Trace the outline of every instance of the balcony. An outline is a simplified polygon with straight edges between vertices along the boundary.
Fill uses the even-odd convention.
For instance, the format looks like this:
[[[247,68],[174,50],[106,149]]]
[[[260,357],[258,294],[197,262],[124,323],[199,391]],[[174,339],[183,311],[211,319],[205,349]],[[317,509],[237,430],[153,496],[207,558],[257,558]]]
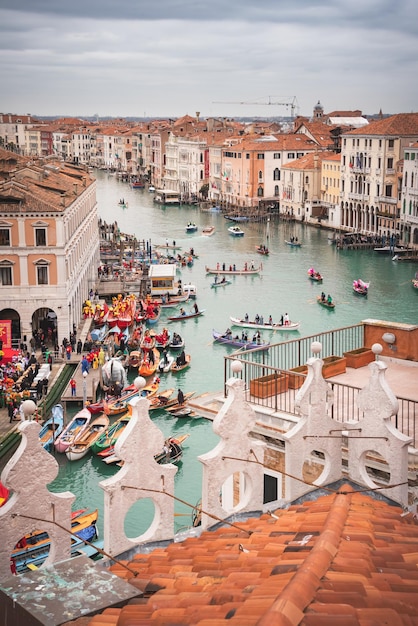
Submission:
[[[380,197],[375,197],[375,203],[380,203],[380,204],[384,203],[387,204],[396,205],[398,201],[397,199],[398,198],[378,196]]]
[[[397,171],[393,168],[387,168],[386,171],[386,175],[394,175],[396,172]]]

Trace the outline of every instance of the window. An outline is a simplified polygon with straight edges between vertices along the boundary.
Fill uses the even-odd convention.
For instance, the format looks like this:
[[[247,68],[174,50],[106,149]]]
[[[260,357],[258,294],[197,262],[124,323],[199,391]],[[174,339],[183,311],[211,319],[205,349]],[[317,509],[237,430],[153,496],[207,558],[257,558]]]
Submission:
[[[295,153],[288,153],[287,156],[288,159],[294,159],[295,157]]]
[[[387,168],[389,169],[393,169],[393,158],[388,158],[387,161]]]
[[[263,197],[264,193],[263,195],[263,188],[260,186],[257,191],[257,196],[259,197]]]
[[[279,153],[274,153],[273,156],[274,159],[279,159],[281,158],[281,154]]]
[[[300,158],[304,156],[304,153],[297,153],[296,156],[296,158]]]
[[[280,186],[276,185],[274,187],[274,196],[277,196],[275,197],[279,196],[279,187]]]
[[[388,148],[394,148],[394,139],[389,139],[388,142]]]
[[[264,160],[264,153],[258,153],[257,155],[257,159],[260,160]]]
[[[275,168],[274,172],[273,173],[273,180],[278,181],[280,180],[280,172],[279,168]]]
[[[48,265],[45,263],[41,263],[37,265],[37,284],[40,285],[48,285]]]
[[[246,159],[250,159],[250,154],[248,153],[246,153]]]
[[[258,177],[259,181],[262,181],[263,179],[263,172],[260,170],[258,173]]]
[[[44,228],[35,228],[35,245],[38,246],[46,246],[46,229]]]
[[[388,197],[392,197],[392,186],[393,185],[389,184],[385,186],[385,196]]]
[[[10,229],[8,228],[0,228],[0,246],[10,246]]]
[[[4,262],[4,265],[0,263],[0,284],[3,286],[10,286],[13,284],[12,279],[12,268],[11,264]]]

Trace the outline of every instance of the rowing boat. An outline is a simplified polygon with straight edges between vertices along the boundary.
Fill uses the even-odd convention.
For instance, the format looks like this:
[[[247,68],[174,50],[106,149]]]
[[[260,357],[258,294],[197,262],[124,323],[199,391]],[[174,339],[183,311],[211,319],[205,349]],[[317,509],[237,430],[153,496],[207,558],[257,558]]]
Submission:
[[[212,334],[215,342],[224,344],[232,346],[238,349],[249,350],[259,349],[262,350],[266,350],[270,347],[270,343],[266,342],[249,341],[238,337],[232,337],[232,335],[226,335],[219,332],[215,330],[212,330]]]
[[[190,318],[193,318],[201,316],[204,313],[205,309],[202,309],[196,312],[194,311],[187,312],[183,312],[185,313],[180,315],[174,316],[169,316],[167,319],[170,321],[181,321],[186,320]]]
[[[260,266],[256,267],[245,267],[241,269],[233,269],[231,266],[230,269],[223,269],[224,267],[223,265],[221,270],[221,267],[211,268],[206,265],[205,270],[207,274],[232,275],[250,275],[259,274],[263,268],[261,264]]]
[[[83,408],[77,413],[63,430],[57,439],[55,440],[54,445],[57,452],[64,453],[70,445],[74,443],[77,438],[84,434],[90,422],[92,414],[90,412],[87,408]]]
[[[51,450],[55,440],[59,436],[63,429],[64,415],[64,411],[61,404],[57,404],[52,409],[52,416],[43,424],[39,434],[39,439],[43,446],[47,451]]]
[[[232,284],[232,281],[224,278],[220,281],[216,280],[212,283],[211,284],[211,288],[215,288]]]
[[[82,436],[75,441],[72,445],[67,448],[66,453],[68,460],[72,461],[81,459],[86,455],[93,444],[109,426],[109,419],[107,415],[103,413],[94,419],[90,424]]]
[[[286,325],[286,323],[281,324],[275,323],[270,324],[268,323],[258,323],[254,321],[232,317],[230,317],[231,323],[235,326],[268,330],[289,331],[297,331],[300,327],[300,322],[295,322],[289,321]]]
[[[319,304],[325,308],[334,309],[335,309],[335,303],[331,302],[327,302],[329,301],[326,299],[324,300],[320,297],[322,296],[317,296],[317,300],[318,304]]]

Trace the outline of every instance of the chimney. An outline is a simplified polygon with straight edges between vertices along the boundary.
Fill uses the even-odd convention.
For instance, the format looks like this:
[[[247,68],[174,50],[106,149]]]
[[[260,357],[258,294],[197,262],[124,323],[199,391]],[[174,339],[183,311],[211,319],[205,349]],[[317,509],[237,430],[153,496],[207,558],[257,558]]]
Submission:
[[[199,122],[200,114],[200,112],[196,112],[196,118],[197,122]]]
[[[77,183],[74,183],[73,185],[73,189],[74,195],[77,195],[78,194],[78,190]]]
[[[64,207],[65,207],[65,193],[63,193],[65,192],[61,193],[60,200],[60,205]]]

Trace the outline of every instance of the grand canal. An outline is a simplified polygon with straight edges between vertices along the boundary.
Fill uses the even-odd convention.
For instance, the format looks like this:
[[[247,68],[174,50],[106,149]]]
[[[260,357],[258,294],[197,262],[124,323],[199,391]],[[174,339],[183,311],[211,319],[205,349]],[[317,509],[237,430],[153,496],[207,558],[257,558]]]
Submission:
[[[191,368],[177,375],[167,374],[162,378],[161,388],[173,387],[198,393],[221,390],[223,382],[223,356],[232,350],[212,343],[212,329],[223,331],[230,325],[230,316],[243,317],[247,312],[252,319],[256,313],[277,322],[286,311],[292,320],[301,322],[300,330],[296,333],[271,332],[264,335],[264,339],[275,343],[297,336],[304,336],[357,323],[368,318],[417,324],[418,295],[410,283],[417,269],[416,264],[393,261],[390,255],[381,255],[371,250],[337,250],[329,241],[329,231],[298,224],[292,225],[272,221],[268,224],[243,223],[244,237],[231,237],[226,230],[230,224],[219,213],[205,212],[194,206],[164,207],[153,203],[153,194],[144,189],[131,189],[129,185],[104,172],[97,172],[97,193],[99,216],[108,223],[117,222],[121,231],[158,245],[173,239],[185,252],[192,247],[198,256],[192,267],[183,268],[178,275],[184,284],[191,283],[197,286],[197,302],[204,316],[182,322],[167,323],[163,314],[159,328],[165,325],[183,335],[186,341],[186,352],[191,355]],[[162,413],[152,418],[165,435],[190,433],[175,481],[177,497],[195,506],[201,494],[201,467],[197,457],[216,445],[217,439],[212,430],[212,423],[204,419],[175,420]],[[71,491],[77,498],[74,507],[103,508],[103,493],[98,484],[102,479],[115,473],[117,468],[109,467],[96,457],[88,457],[78,462],[68,463],[64,454],[56,457],[60,465],[60,474],[51,487],[55,491]],[[252,261],[263,264],[262,274],[253,276],[233,276],[231,285],[217,289],[210,288],[213,277],[206,275],[205,266],[215,267],[217,263],[241,267]],[[147,528],[151,516],[149,502],[135,508],[126,523],[127,534],[135,537]],[[371,283],[368,298],[357,297],[352,290],[352,283],[357,277]],[[176,507],[176,529],[190,524],[189,509],[179,503]],[[322,289],[333,297],[336,306],[333,311],[317,305],[316,300]],[[325,277],[322,285],[308,281],[307,271],[312,265]],[[258,255],[254,249],[261,243],[267,244],[271,252],[268,257]],[[296,236],[303,245],[293,249],[284,242],[292,236]],[[210,225],[215,227],[215,234],[207,238],[201,234],[202,228]],[[186,234],[186,225],[191,220],[199,227],[196,233]],[[117,205],[122,197],[128,205],[125,210]]]

